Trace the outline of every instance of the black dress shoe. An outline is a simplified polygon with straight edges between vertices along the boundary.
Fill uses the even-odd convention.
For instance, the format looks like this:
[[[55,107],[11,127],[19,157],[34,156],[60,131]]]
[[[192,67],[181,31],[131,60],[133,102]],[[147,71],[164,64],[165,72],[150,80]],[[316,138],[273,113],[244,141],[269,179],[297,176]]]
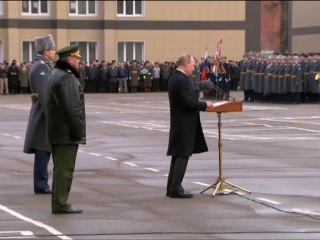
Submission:
[[[39,190],[35,191],[35,194],[52,194],[52,190],[50,188],[43,190]]]
[[[82,213],[83,211],[83,210],[75,208],[76,207],[71,206],[63,210],[53,211],[51,212],[54,214],[75,214]]]
[[[177,192],[179,193],[174,192],[170,192],[169,197],[172,198],[192,198],[193,196],[193,194],[186,192]]]

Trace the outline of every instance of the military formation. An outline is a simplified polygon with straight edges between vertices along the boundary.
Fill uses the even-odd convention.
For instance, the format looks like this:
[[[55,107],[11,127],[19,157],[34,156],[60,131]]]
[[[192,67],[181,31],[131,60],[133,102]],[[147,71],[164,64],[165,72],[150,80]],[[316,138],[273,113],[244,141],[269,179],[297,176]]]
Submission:
[[[263,51],[259,52],[250,52],[244,55],[240,65],[241,70],[239,88],[239,90],[244,91],[244,101],[253,102],[286,103],[318,103],[320,100],[320,82],[318,79],[320,75],[320,52],[284,54],[276,54],[271,51]]]

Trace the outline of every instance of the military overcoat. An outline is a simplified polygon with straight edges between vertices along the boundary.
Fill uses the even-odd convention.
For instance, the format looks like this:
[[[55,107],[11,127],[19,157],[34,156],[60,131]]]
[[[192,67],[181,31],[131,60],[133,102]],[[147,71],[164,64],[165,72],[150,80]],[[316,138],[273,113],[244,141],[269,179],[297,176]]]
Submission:
[[[53,71],[53,67],[47,59],[39,54],[36,58],[29,71],[28,75],[28,79],[30,87],[31,92],[33,95],[31,98],[32,103],[26,132],[24,145],[23,152],[28,153],[34,153],[35,149],[45,151],[51,151],[51,147],[48,141],[46,131],[46,117],[47,113],[46,106],[46,94],[47,90],[48,78],[52,71]]]

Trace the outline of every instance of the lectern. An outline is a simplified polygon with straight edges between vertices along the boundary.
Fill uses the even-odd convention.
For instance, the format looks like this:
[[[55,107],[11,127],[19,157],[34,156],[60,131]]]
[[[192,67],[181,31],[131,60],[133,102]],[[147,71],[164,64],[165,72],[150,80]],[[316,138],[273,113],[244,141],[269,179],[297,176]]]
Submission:
[[[216,112],[218,116],[218,139],[219,161],[219,176],[215,183],[207,188],[201,192],[201,194],[209,189],[213,188],[214,190],[212,197],[214,197],[218,189],[222,191],[222,185],[225,184],[248,193],[252,193],[251,192],[234,184],[230,183],[230,182],[225,180],[223,176],[222,157],[222,139],[221,126],[222,128],[221,119],[221,113],[234,112],[241,112],[242,110],[242,102],[238,101],[223,101],[215,103],[214,103],[212,107],[206,109],[207,112]]]

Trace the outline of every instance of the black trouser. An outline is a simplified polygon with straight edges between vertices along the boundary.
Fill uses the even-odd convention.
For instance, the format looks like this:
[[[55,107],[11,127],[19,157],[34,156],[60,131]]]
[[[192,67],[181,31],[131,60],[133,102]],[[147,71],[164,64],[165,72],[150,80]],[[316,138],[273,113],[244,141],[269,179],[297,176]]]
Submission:
[[[118,92],[117,86],[117,82],[109,82],[109,89],[110,93],[114,93]]]
[[[67,202],[71,188],[76,159],[78,148],[78,144],[52,144],[52,151],[54,168],[53,169],[52,197],[52,212],[60,211],[67,209],[69,205]]]
[[[156,92],[160,91],[160,78],[153,78],[152,87],[154,92]]]
[[[182,192],[184,191],[181,185],[182,182],[186,171],[189,158],[189,156],[172,156],[171,161],[170,169],[168,177],[167,188],[167,192],[176,192],[174,193]]]
[[[33,174],[34,182],[34,192],[37,192],[45,190],[49,188],[48,181],[48,164],[50,157],[51,153],[46,151],[38,150],[35,151],[34,162],[34,170]]]

